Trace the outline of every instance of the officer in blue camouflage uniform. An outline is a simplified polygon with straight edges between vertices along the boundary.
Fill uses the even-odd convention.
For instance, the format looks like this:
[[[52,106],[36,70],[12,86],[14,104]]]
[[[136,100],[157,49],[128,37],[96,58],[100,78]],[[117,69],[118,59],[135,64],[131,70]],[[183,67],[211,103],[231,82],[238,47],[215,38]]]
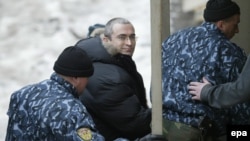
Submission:
[[[93,75],[93,68],[91,60],[90,60],[82,49],[72,46],[65,49],[58,58],[54,65],[55,74],[54,72],[50,78],[39,83],[27,86],[13,93],[11,97],[8,113],[9,121],[7,130],[6,141],[77,141],[89,140],[101,141],[105,139],[96,130],[93,121],[86,109],[78,99],[79,95],[84,91],[89,76]]]
[[[235,44],[229,41],[234,35],[234,34],[239,32],[238,25],[240,21],[240,8],[236,3],[230,0],[209,0],[204,11],[204,16],[205,22],[196,27],[191,27],[180,31],[172,35],[165,40],[162,45],[163,57],[162,62],[163,80],[162,78],[163,94],[163,130],[164,134],[169,141],[191,141],[209,140],[213,141],[220,140],[226,141],[226,124],[247,124],[250,111],[249,104],[239,104],[236,106],[223,110],[212,108],[200,102],[193,100],[191,95],[189,94],[187,86],[191,81],[201,81],[204,75],[213,84],[220,84],[236,80],[243,67],[247,57],[243,50]],[[236,114],[240,114],[237,118]]]

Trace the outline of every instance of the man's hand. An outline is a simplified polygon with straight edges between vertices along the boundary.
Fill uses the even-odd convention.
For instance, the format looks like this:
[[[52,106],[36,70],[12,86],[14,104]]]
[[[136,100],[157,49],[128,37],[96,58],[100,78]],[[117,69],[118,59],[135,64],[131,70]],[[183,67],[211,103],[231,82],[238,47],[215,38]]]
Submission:
[[[201,91],[204,86],[208,84],[210,84],[207,79],[203,77],[203,82],[190,82],[188,86],[189,92],[192,96],[193,94],[192,99],[195,100],[201,100],[200,95],[201,95]]]

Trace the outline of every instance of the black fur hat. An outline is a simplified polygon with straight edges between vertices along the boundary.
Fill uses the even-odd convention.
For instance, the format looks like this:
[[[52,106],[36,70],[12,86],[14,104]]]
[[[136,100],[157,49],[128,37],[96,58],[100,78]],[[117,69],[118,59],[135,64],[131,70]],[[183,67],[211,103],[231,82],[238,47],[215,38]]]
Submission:
[[[234,2],[230,0],[209,0],[206,5],[206,7],[204,11],[204,17],[205,21],[210,22],[215,22],[224,19],[228,18],[236,14],[240,14],[240,9],[238,5]]]
[[[60,54],[53,67],[55,72],[62,75],[76,77],[88,77],[92,75],[94,70],[92,63],[92,62],[85,51],[80,48],[72,46],[65,48],[61,54]]]

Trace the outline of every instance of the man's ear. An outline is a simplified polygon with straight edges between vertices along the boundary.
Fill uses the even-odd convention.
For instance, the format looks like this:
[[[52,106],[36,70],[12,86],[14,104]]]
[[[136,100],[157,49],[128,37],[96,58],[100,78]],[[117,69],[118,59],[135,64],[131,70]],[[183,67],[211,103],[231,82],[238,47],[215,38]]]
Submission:
[[[106,43],[107,42],[109,41],[109,38],[103,34],[99,37],[101,37],[102,41]]]
[[[79,81],[78,83],[79,79],[76,78],[78,77],[71,77],[69,78],[71,83],[74,87],[78,85]]]
[[[216,22],[216,25],[222,32],[223,30],[224,26],[223,28],[224,24],[224,21],[222,20],[218,20],[220,21]]]

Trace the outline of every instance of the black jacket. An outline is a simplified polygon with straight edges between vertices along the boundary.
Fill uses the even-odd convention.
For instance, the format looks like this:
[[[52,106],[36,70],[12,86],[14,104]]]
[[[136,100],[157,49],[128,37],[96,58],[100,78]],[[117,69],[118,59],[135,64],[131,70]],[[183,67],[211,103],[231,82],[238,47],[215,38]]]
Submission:
[[[151,122],[151,109],[149,109],[147,105],[145,89],[143,83],[141,75],[137,72],[135,63],[130,56],[118,54],[118,55],[112,57],[106,50],[102,45],[100,37],[95,37],[81,40],[75,45],[85,50],[93,62],[94,69],[94,73],[89,79],[86,89],[84,93],[80,98],[83,103],[92,116],[96,124],[97,128],[107,141],[113,140],[116,138],[121,137],[126,138],[132,140],[145,135],[151,132],[150,124]]]

